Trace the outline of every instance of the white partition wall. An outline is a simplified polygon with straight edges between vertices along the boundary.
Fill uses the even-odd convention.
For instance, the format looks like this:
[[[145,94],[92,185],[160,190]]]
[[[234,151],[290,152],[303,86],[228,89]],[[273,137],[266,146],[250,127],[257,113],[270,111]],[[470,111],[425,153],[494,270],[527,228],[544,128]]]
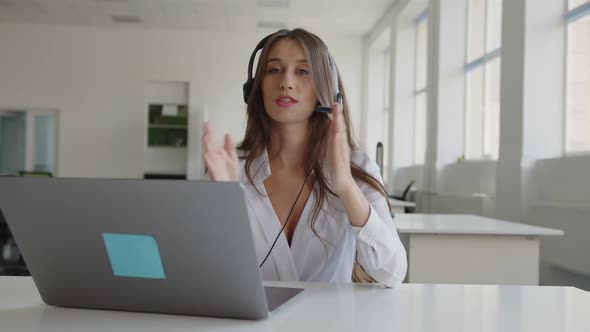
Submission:
[[[0,69],[0,108],[13,105],[21,105],[34,108],[54,108],[60,110],[57,163],[63,176],[90,177],[141,178],[144,172],[145,152],[145,118],[146,84],[151,81],[178,82],[189,83],[190,107],[208,106],[210,121],[219,133],[230,133],[235,142],[243,138],[245,117],[242,86],[246,78],[248,60],[255,45],[263,36],[253,32],[234,33],[163,29],[117,28],[32,24],[2,24],[0,26],[0,43],[2,50]],[[351,116],[355,129],[359,130],[360,114],[362,55],[362,41],[360,36],[333,35],[321,36],[330,48],[342,75],[351,109]]]

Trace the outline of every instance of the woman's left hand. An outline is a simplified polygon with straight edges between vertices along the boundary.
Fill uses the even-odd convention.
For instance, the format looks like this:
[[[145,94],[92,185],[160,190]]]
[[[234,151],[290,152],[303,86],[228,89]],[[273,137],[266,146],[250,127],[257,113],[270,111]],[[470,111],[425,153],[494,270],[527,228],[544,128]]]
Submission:
[[[356,185],[353,179],[350,169],[350,148],[348,142],[348,135],[340,104],[336,103],[332,105],[331,123],[327,143],[327,178],[333,191],[340,197],[349,190],[352,186]]]

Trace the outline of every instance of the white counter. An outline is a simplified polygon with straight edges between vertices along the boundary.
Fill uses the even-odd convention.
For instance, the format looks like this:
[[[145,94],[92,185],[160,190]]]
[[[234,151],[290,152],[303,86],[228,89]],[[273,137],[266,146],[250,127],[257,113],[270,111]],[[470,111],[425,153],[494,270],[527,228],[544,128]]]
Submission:
[[[301,295],[265,321],[248,321],[225,319],[61,308],[53,307],[43,304],[31,279],[27,277],[0,277],[0,330],[30,332],[58,331],[62,332],[75,331],[180,331],[276,331],[281,332],[298,331],[336,331],[343,332],[376,331],[420,332],[427,331],[451,332],[464,331],[538,332],[590,332],[590,293],[570,287],[456,285],[436,285],[404,284],[396,289],[386,289],[371,285],[335,285],[288,283],[269,283],[273,285],[302,286],[307,289]]]
[[[565,233],[561,230],[546,228],[471,215],[419,214],[400,214],[395,217],[396,226],[407,251],[409,268],[407,278],[408,282],[427,283],[486,284],[519,285],[539,285],[540,236],[560,236]]]
[[[554,236],[564,235],[562,230],[547,228],[512,222],[472,215],[434,214],[406,214],[395,217],[397,229],[401,233],[449,234],[462,234],[503,235]]]

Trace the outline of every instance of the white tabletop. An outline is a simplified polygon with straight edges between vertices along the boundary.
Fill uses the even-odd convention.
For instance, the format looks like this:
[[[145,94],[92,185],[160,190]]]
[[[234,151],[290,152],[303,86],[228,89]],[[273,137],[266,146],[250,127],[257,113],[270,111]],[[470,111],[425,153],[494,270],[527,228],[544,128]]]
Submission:
[[[416,207],[416,203],[414,202],[410,202],[396,199],[392,198],[389,198],[389,202],[392,207]]]
[[[565,233],[561,230],[505,221],[473,215],[430,214],[400,214],[395,216],[396,225],[400,233],[416,233],[439,234],[463,234],[508,235],[541,236],[554,235],[562,235]]]
[[[507,286],[471,285],[437,285],[403,284],[396,289],[386,289],[371,285],[336,285],[292,283],[268,283],[273,285],[302,286],[306,288],[301,295],[265,321],[249,321],[182,316],[58,308],[43,304],[31,279],[27,277],[0,277],[0,331],[204,331],[278,331],[282,332],[297,331],[409,331],[455,331],[586,332],[590,331],[590,293],[570,287]]]

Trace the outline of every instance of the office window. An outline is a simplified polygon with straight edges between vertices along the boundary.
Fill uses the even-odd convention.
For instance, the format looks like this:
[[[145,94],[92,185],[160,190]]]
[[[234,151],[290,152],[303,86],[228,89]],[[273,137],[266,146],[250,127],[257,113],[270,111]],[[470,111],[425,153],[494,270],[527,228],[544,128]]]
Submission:
[[[570,9],[570,10],[580,6],[589,2],[589,0],[569,0],[568,3],[568,9]]]
[[[569,11],[566,15],[567,29],[567,42],[566,57],[567,61],[566,82],[565,149],[566,154],[590,152],[590,0],[570,0],[568,4]]]
[[[57,110],[4,110],[0,109],[0,174],[16,175],[23,172],[32,173],[49,173],[54,174],[56,170],[56,156],[57,120],[58,115]]]
[[[390,27],[382,31],[368,48],[368,86],[368,111],[365,118],[367,122],[365,129],[366,148],[370,153],[371,157],[377,159],[376,150],[378,143],[382,143],[384,152],[381,160],[384,162],[381,169],[384,180],[387,176],[387,158],[390,147],[388,146],[389,98],[390,75],[389,71],[390,65],[390,38],[391,40]]]
[[[414,121],[414,164],[424,164],[426,151],[427,107],[427,70],[428,48],[428,32],[427,9],[415,19],[416,29],[416,40],[415,63],[415,98]]]
[[[475,160],[482,159],[497,159],[499,150],[500,64],[502,0],[468,0],[467,51],[467,63],[465,67],[466,75],[466,91],[465,140],[465,155],[467,159]]]

